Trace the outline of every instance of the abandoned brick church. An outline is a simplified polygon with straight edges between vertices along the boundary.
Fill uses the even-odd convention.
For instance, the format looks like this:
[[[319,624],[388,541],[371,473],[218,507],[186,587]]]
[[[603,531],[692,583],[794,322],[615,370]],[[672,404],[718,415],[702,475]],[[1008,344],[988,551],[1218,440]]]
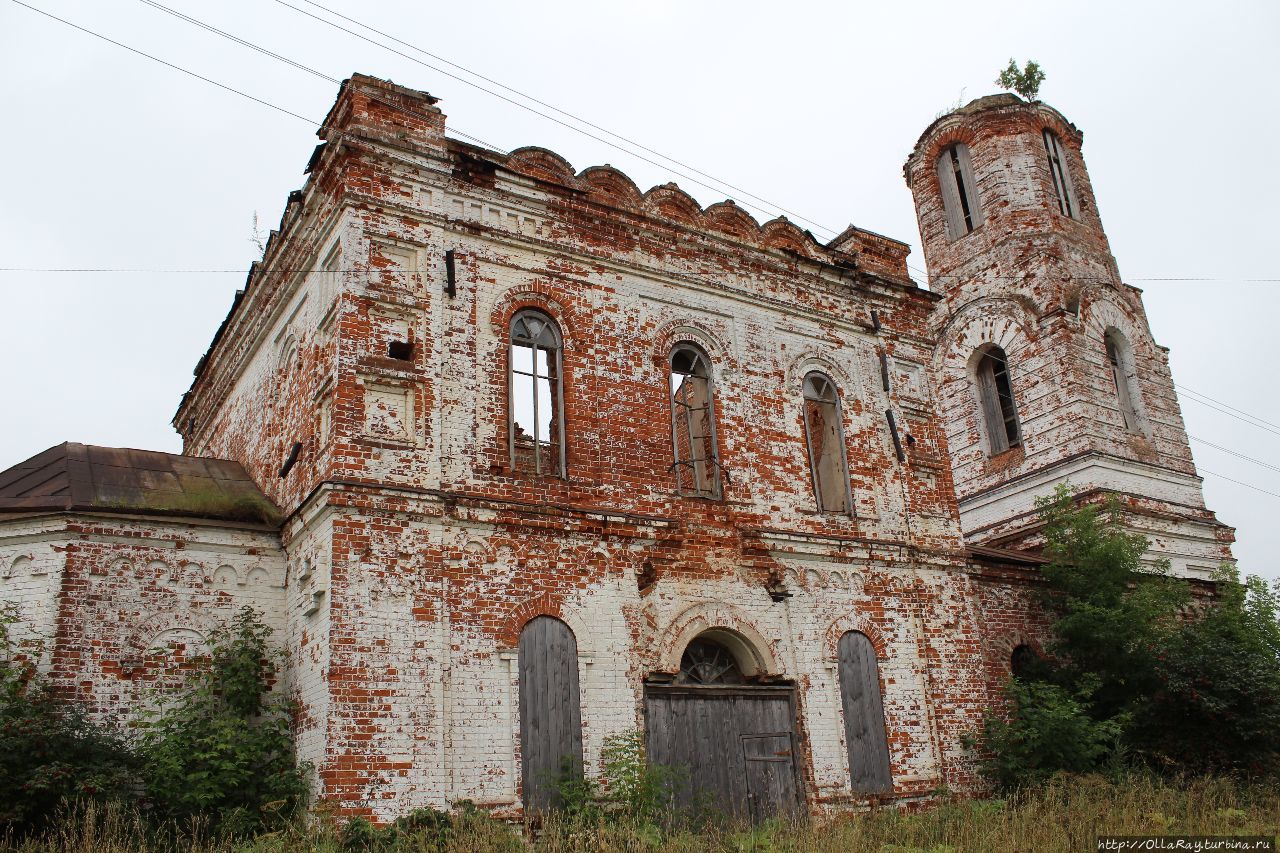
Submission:
[[[1102,228],[1077,129],[1052,107],[1006,94],[979,99],[932,122],[905,163],[934,289],[921,289],[908,277],[906,244],[852,226],[825,245],[783,218],[760,224],[730,201],[704,208],[672,183],[644,191],[609,165],[580,170],[540,147],[503,154],[449,138],[435,97],[360,75],[343,84],[299,190],[204,357],[174,417],[183,455],[63,443],[0,474],[0,585],[55,682],[102,713],[128,713],[202,645],[209,629],[247,603],[264,613],[287,654],[279,688],[298,699],[298,755],[315,766],[315,791],[348,812],[383,818],[466,799],[511,817],[553,801],[548,781],[566,757],[595,774],[606,737],[643,728],[652,761],[688,767],[692,787],[740,814],[830,810],[980,785],[961,735],[976,728],[1019,656],[1043,642],[1047,618],[1037,606],[1036,497],[1069,480],[1083,495],[1119,494],[1130,523],[1180,575],[1201,579],[1230,555],[1232,531],[1206,510],[1164,351],[1151,336],[1138,290],[1123,283]]]

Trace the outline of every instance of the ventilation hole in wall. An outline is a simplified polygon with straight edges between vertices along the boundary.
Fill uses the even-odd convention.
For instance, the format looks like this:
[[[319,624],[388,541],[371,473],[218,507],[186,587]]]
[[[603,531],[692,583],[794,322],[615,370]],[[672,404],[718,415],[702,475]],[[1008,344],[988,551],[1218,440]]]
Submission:
[[[388,356],[393,359],[405,361],[412,361],[414,345],[410,342],[404,341],[391,341],[388,346]]]
[[[651,561],[645,560],[636,575],[637,586],[639,590],[643,590],[653,584],[656,580],[656,572]]]

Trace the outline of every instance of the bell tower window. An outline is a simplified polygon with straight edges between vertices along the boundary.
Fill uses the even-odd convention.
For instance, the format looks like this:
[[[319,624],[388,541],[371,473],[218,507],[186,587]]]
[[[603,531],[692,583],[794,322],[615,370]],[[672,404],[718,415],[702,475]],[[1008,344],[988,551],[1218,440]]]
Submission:
[[[992,346],[985,351],[978,362],[976,371],[977,389],[982,418],[986,428],[991,455],[996,455],[1021,445],[1021,432],[1005,353],[999,346]]]
[[[1078,209],[1075,199],[1064,149],[1058,136],[1046,128],[1042,134],[1047,154],[1053,188],[1060,213],[1071,218],[1078,218]]]
[[[936,163],[948,233],[952,241],[965,236],[982,224],[982,216],[971,159],[968,147],[962,143],[956,143],[943,150]]]

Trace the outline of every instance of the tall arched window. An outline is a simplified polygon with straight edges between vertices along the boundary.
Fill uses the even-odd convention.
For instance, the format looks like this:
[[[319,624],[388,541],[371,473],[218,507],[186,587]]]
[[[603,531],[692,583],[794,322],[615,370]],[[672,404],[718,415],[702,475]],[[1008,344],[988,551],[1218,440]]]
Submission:
[[[813,372],[805,376],[803,386],[805,432],[814,492],[820,512],[847,513],[851,505],[849,479],[844,445],[839,397],[834,384],[823,373]]]
[[[948,235],[954,240],[966,235],[982,224],[982,214],[969,149],[962,143],[954,143],[943,150],[936,163],[937,174],[941,190]]]
[[[841,636],[838,646],[839,678],[852,789],[856,792],[875,793],[892,791],[892,783],[886,725],[880,686],[877,655],[869,638],[860,632],[850,631]]]
[[[714,400],[710,363],[705,353],[691,344],[681,344],[674,349],[671,356],[670,382],[674,463],[678,489],[683,493],[718,498],[721,494],[720,469],[715,431]]]
[[[1131,353],[1125,340],[1113,330],[1109,330],[1104,337],[1109,370],[1117,398],[1118,406],[1126,429],[1135,432],[1141,431],[1141,422],[1139,418],[1135,401],[1136,395],[1133,385],[1134,376],[1131,367]]]
[[[561,373],[562,344],[559,332],[554,322],[539,310],[522,310],[513,317],[511,326],[509,372],[509,426],[511,466],[513,470],[565,476],[563,392]]]
[[[1021,445],[1020,427],[1005,353],[999,346],[991,346],[982,355],[977,365],[976,377],[978,397],[992,456]]]
[[[1076,204],[1065,152],[1060,140],[1054,132],[1046,128],[1043,132],[1043,138],[1047,154],[1053,188],[1060,212],[1068,217],[1077,218],[1078,209]]]
[[[564,622],[549,616],[539,616],[529,621],[521,632],[518,651],[519,667],[520,736],[523,796],[526,812],[542,811],[561,805],[559,782],[567,776],[579,776],[582,772],[582,737],[577,645],[573,633]]]

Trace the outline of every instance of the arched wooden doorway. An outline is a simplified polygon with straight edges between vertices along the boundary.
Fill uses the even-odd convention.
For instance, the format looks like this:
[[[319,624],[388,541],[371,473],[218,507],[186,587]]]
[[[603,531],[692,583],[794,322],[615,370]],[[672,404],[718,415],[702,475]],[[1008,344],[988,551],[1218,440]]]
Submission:
[[[529,621],[522,630],[519,642],[519,681],[520,733],[523,799],[526,812],[544,811],[560,805],[559,781],[567,774],[580,774],[582,770],[582,736],[577,645],[573,633],[565,623],[552,617],[540,616]]]
[[[803,806],[797,737],[794,686],[762,683],[751,667],[745,666],[741,654],[742,639],[722,630],[712,630],[695,637],[684,650],[679,671],[669,682],[645,684],[646,728],[649,762],[682,769],[683,780],[674,787],[675,798],[684,808],[709,806],[730,815],[755,821],[798,812]]]

